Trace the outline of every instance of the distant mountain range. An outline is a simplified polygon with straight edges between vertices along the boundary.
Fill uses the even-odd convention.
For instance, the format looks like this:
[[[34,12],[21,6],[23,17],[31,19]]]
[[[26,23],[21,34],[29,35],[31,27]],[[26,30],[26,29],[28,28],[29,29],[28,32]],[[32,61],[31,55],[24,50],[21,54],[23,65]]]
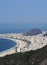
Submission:
[[[42,34],[42,31],[40,29],[34,28],[36,29],[33,29],[27,32],[26,32],[22,34],[26,36],[31,35],[29,36],[35,35]]]

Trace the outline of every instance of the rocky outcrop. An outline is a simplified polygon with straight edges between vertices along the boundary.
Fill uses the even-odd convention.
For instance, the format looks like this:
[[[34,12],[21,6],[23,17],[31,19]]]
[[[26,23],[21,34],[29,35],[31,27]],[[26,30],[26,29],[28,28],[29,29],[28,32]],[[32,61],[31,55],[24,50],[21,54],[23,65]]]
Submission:
[[[35,35],[42,34],[41,30],[37,29],[33,29],[29,31],[22,34],[27,36],[30,35],[30,36]]]

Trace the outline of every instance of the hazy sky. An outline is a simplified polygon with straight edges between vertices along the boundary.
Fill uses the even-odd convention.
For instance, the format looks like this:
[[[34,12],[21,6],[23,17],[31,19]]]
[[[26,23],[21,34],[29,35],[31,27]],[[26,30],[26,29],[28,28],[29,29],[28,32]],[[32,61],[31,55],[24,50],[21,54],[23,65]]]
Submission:
[[[38,25],[38,27],[40,26],[40,27],[42,26],[43,27],[43,26],[46,27],[47,26],[47,0],[0,0],[0,24],[2,24],[2,23],[5,24],[5,23],[8,23],[8,24],[16,24],[16,26],[19,26],[20,27],[19,25],[21,25],[22,28],[22,25],[24,26],[25,25],[26,28],[26,25],[29,25],[31,29],[31,24],[33,28],[35,26]],[[41,26],[40,25],[41,25]]]

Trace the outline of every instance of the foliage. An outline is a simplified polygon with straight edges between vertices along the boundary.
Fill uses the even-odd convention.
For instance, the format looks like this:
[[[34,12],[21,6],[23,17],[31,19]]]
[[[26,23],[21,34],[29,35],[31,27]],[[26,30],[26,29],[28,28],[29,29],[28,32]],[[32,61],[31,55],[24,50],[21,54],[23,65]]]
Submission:
[[[44,61],[47,62],[47,46],[44,47],[35,51],[31,51],[33,50],[26,52],[21,53],[17,53],[10,55],[6,55],[8,56],[2,57],[0,59],[0,65],[43,65],[44,62],[44,65],[45,65]]]

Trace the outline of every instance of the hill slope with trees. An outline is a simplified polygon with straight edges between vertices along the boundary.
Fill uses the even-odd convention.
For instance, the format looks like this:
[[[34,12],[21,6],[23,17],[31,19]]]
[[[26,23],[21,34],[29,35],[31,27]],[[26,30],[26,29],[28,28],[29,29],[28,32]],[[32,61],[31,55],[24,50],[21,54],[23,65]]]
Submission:
[[[33,51],[32,50],[27,52],[21,53],[17,53],[10,55],[8,55],[4,57],[0,58],[0,65],[47,65],[47,46],[43,47],[43,48]]]

